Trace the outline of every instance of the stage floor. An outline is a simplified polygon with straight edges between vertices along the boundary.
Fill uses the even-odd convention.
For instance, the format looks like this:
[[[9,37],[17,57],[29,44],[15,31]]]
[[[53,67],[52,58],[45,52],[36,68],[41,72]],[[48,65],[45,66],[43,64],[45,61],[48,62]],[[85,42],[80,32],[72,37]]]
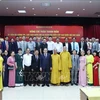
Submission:
[[[3,100],[80,100],[80,88],[82,87],[78,86],[52,86],[48,87],[44,86],[46,87],[41,87],[35,86],[37,87],[30,86],[32,87],[27,86],[26,87],[22,87],[10,88],[4,88],[3,95]]]

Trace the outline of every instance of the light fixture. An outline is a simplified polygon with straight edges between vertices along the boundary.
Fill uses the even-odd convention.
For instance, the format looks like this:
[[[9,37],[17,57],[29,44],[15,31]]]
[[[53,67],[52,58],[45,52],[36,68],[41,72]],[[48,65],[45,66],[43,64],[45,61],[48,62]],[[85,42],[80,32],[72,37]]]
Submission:
[[[83,10],[85,10],[84,8]]]
[[[61,3],[63,0],[60,0]]]
[[[60,10],[60,8],[57,9]]]
[[[35,13],[34,15],[36,15]]]
[[[66,11],[65,14],[73,14],[75,12],[73,11]]]
[[[31,9],[34,10],[34,8]]]
[[[100,15],[97,16],[100,17]]]
[[[58,14],[55,15],[58,16]]]
[[[33,0],[29,0],[31,1]]]
[[[92,3],[92,1],[89,1],[89,3]]]
[[[5,8],[8,9],[8,7]]]
[[[79,16],[79,14],[76,15]]]
[[[24,9],[26,8],[25,6]]]
[[[41,2],[42,6],[47,7],[51,6],[51,3],[47,2],[43,2],[42,4]]]
[[[18,13],[26,13],[26,11],[24,10],[18,10]]]

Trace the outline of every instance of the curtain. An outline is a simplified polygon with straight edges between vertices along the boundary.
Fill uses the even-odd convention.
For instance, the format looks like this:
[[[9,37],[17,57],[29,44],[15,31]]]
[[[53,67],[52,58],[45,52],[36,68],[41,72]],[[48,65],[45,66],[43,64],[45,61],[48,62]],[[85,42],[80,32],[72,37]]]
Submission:
[[[3,38],[4,36],[4,25],[0,25],[0,38]]]
[[[86,37],[92,38],[93,37],[100,39],[100,25],[92,25],[86,26],[87,25],[83,26],[83,35],[86,39]]]

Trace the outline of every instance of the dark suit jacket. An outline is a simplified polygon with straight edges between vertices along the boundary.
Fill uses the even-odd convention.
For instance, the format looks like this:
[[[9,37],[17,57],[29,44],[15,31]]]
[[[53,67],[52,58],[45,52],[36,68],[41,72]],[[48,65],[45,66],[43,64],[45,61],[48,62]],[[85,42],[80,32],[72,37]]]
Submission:
[[[45,70],[50,71],[51,66],[52,68],[52,62],[50,53],[49,55],[48,53],[46,58],[43,53],[40,58],[40,68],[41,66],[42,70]]]
[[[38,69],[39,71],[40,67],[40,59],[39,55],[37,60],[34,54],[32,57],[32,59],[31,63],[32,69],[36,70],[34,69]]]
[[[41,43],[40,47],[42,51],[42,54],[44,49],[44,48],[48,48],[48,47],[47,43],[43,44],[45,43]]]
[[[9,44],[9,52],[14,51],[15,52],[16,51],[15,42],[12,43],[11,41]]]
[[[3,53],[6,49],[6,44],[4,40],[1,45],[2,47],[2,51]],[[9,41],[8,44],[9,46]],[[8,51],[9,51],[9,50],[8,49]]]
[[[18,53],[18,48],[17,41],[15,41],[15,53]]]
[[[68,52],[72,53],[71,52],[71,45],[72,44],[68,43]],[[63,46],[66,46],[66,43],[63,43]]]
[[[84,42],[83,49],[85,52],[86,54],[87,50],[87,44],[88,43]],[[79,42],[79,48],[81,52],[81,42]]]
[[[37,41],[36,43],[36,48],[34,48],[40,52],[41,42],[39,46]]]

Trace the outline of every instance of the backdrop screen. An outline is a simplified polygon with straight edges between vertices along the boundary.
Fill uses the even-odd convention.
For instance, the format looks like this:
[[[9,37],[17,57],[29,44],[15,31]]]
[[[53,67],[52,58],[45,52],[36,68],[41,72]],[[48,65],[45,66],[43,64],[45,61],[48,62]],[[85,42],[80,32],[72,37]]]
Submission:
[[[80,41],[80,39],[83,35],[83,27],[81,26],[56,26],[58,25],[54,26],[56,25],[52,26],[39,26],[35,25],[29,26],[31,25],[27,26],[23,26],[17,25],[19,26],[5,26],[5,34],[3,35],[8,36],[11,38],[15,38],[15,36],[19,36],[20,38],[24,35],[25,35],[27,40],[29,37],[30,36],[35,37],[33,36],[39,37],[43,36],[45,37],[52,36],[54,41],[56,41],[54,40],[58,37],[60,37],[60,39],[63,43],[65,37],[68,37],[70,42],[72,38],[72,37],[76,37],[77,41]]]

